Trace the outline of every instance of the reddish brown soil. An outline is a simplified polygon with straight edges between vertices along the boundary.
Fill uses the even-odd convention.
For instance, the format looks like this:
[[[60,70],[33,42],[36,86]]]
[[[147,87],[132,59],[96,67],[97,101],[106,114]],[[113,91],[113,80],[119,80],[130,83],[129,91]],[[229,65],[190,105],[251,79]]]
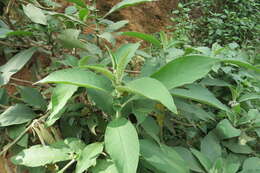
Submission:
[[[162,30],[166,30],[166,26],[168,26],[172,24],[169,19],[170,19],[170,15],[171,11],[172,10],[176,8],[178,3],[178,0],[159,0],[155,2],[150,2],[142,4],[132,7],[125,8],[113,13],[109,16],[107,18],[115,22],[121,20],[129,20],[129,24],[127,28],[127,30],[132,31],[134,31],[146,33],[152,33],[157,32]],[[97,1],[97,9],[99,9],[100,13],[100,14],[104,14],[110,10],[113,6],[119,2],[121,1],[119,0],[101,0]]]

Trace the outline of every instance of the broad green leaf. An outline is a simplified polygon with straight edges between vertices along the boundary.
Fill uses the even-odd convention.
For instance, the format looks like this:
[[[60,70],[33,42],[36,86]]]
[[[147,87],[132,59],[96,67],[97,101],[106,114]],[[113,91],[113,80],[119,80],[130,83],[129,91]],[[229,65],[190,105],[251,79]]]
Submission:
[[[0,127],[10,126],[11,125],[22,124],[32,120],[32,119],[36,118],[36,114],[28,107],[22,104],[16,104],[15,106],[11,106],[0,115]]]
[[[28,149],[26,149],[19,153],[15,156],[11,158],[11,160],[14,164],[18,165],[22,165],[30,167],[36,167],[54,163],[68,160],[73,159],[71,153],[70,155],[71,150],[67,148],[61,147],[63,148],[58,148],[50,146],[46,146],[36,145],[34,146],[33,146]]]
[[[95,102],[96,106],[109,115],[112,115],[116,112],[113,109],[113,98],[111,94],[106,92],[100,91],[94,89],[88,88],[87,90],[88,96],[89,96],[91,100]]]
[[[151,116],[147,116],[145,120],[141,123],[141,125],[147,134],[151,136],[156,142],[160,143],[160,141],[159,136],[158,138],[160,132],[160,128],[158,124],[157,125],[156,120],[154,120]]]
[[[221,59],[220,61],[225,63],[229,63],[237,65],[248,69],[254,70],[258,72],[260,72],[260,68],[253,65],[245,61],[243,61],[235,59]]]
[[[24,13],[27,14],[25,15],[31,19],[31,21],[38,24],[47,25],[47,17],[45,16],[43,12],[40,8],[36,7],[32,4],[27,4],[29,5],[23,6]]]
[[[242,145],[238,143],[238,142],[234,140],[229,140],[231,141],[224,141],[223,140],[222,145],[226,147],[231,151],[234,153],[241,154],[250,154],[254,152],[251,148],[250,146],[246,145]]]
[[[84,1],[82,0],[66,0],[66,1],[74,3],[79,6],[85,8],[87,7]]]
[[[138,43],[133,44],[129,43],[131,44],[125,44],[118,49],[115,53],[114,55],[117,61],[116,76],[117,82],[121,82],[122,79],[124,74],[124,71],[127,65],[131,60],[133,56],[134,56],[137,49],[139,48],[140,44]]]
[[[256,121],[259,117],[260,120],[260,112],[256,109],[250,109],[248,112],[248,114],[244,115],[238,120],[237,125],[241,125],[249,123],[256,122]]]
[[[87,26],[87,24],[74,17],[70,15],[67,15],[63,13],[60,13],[52,11],[46,11],[46,13],[53,16],[62,17],[66,19],[68,19],[74,22],[74,23],[78,23],[84,26]]]
[[[158,47],[162,46],[161,45],[161,42],[153,36],[148,34],[137,32],[123,32],[119,34],[121,35],[135,37],[141,39],[150,43]]]
[[[84,149],[80,155],[79,159],[77,164],[75,173],[81,173],[87,170],[88,170],[89,167],[96,164],[96,160],[99,155],[100,155],[103,150],[103,143],[93,143],[88,145],[84,148]]]
[[[187,84],[193,83],[195,81],[205,76],[211,69],[217,60],[209,57],[202,56],[198,56],[194,55],[195,56],[184,56],[173,60],[164,66],[158,71],[153,74],[152,77],[160,81],[169,89],[170,89]]]
[[[221,147],[218,140],[217,136],[212,132],[211,132],[201,140],[201,146],[200,144],[201,152],[202,153],[210,159],[213,164],[217,159],[221,157]]]
[[[105,17],[114,12],[122,8],[127,8],[125,7],[133,6],[137,4],[147,2],[151,2],[155,0],[133,0],[129,1],[130,0],[124,0],[120,2],[111,8],[109,12],[103,17]]]
[[[222,80],[211,78],[205,77],[207,78],[202,79],[200,82],[201,85],[212,86],[228,87],[230,86],[230,84]]]
[[[108,27],[106,27],[105,32],[113,32],[121,28],[130,22],[127,20],[122,20],[120,21],[119,21],[115,23],[108,25]]]
[[[24,50],[20,52],[10,59],[7,63],[0,67],[0,86],[7,84],[9,81],[11,76],[16,73],[29,61],[36,50],[36,48],[31,48]]]
[[[98,73],[101,73],[102,74],[108,78],[113,81],[114,79],[115,81],[115,77],[113,73],[106,68],[98,65],[86,65],[82,66],[79,67],[83,68],[87,68],[95,71]]]
[[[26,124],[20,124],[22,125],[17,125],[9,127],[8,127],[7,131],[8,129],[8,135],[11,139],[15,140],[20,134],[24,132],[26,128]],[[28,144],[28,139],[29,135],[27,134],[25,134],[17,143],[17,145],[27,148]]]
[[[260,170],[260,158],[258,157],[251,157],[247,159],[246,159],[243,164],[243,169],[241,173],[258,173]],[[250,171],[252,172],[249,172]]]
[[[260,100],[260,94],[258,93],[247,93],[243,95],[239,98],[239,100],[237,101],[242,102],[250,100]]]
[[[64,144],[65,144],[73,151],[78,154],[80,154],[82,151],[86,146],[86,144],[81,140],[77,138],[73,138],[69,137],[71,138],[67,138],[64,140]]]
[[[60,112],[64,107],[68,101],[77,90],[78,88],[78,86],[65,84],[58,84],[54,90],[53,89],[51,100],[51,113],[48,118],[46,122],[47,125],[50,126],[54,124],[60,117],[63,114],[59,114]]]
[[[78,39],[79,33],[80,35],[80,30],[72,29],[67,29],[63,31],[62,32],[58,37],[58,39],[65,48],[80,48],[86,50],[87,50],[86,48],[86,44],[82,42]]]
[[[23,101],[36,108],[43,109],[47,108],[46,107],[46,103],[47,104],[40,92],[35,88],[28,87],[22,86],[18,86],[19,91],[21,95]]]
[[[187,148],[181,147],[174,147],[174,149],[186,162],[191,170],[202,173],[206,173],[205,172],[198,161]]]
[[[114,36],[111,32],[105,32],[103,33],[98,35],[98,37],[102,38],[106,40],[114,46],[115,46],[116,42],[116,40]]]
[[[141,95],[150,99],[158,101],[168,108],[171,111],[175,113],[177,113],[177,110],[172,97],[166,87],[160,82],[155,79],[147,77],[143,78],[140,78],[132,81],[126,84],[126,86],[122,87],[118,87],[118,89]]]
[[[81,87],[92,88],[103,91],[108,91],[108,92],[112,90],[111,82],[109,80],[90,71],[88,71],[78,68],[69,68],[71,69],[66,69],[57,71],[52,73],[43,79],[37,82],[38,83],[59,83],[75,85]]]
[[[236,137],[240,135],[241,134],[241,130],[234,128],[230,122],[228,121],[230,120],[225,119],[221,121],[217,124],[216,131],[218,135],[221,139],[226,139]]]
[[[197,121],[200,120],[207,121],[211,120],[215,120],[214,117],[215,117],[213,113],[209,112],[207,112],[198,105],[188,102],[185,101],[181,99],[177,98],[175,99],[175,103],[177,107],[181,114],[185,116],[189,119]]]
[[[97,165],[91,169],[91,172],[94,173],[120,173],[117,170],[116,166],[115,165],[112,161],[106,160],[98,160]]]
[[[131,124],[132,123],[124,118],[119,118],[110,122],[107,127],[105,134],[105,145],[106,151],[107,151],[114,162],[118,170],[118,172],[123,173],[136,173],[139,159],[139,145],[138,136],[134,126]]]
[[[228,111],[229,111],[229,108],[225,105],[220,102],[208,89],[203,87],[199,85],[192,84],[190,85],[186,85],[185,88],[187,89],[181,89],[177,88],[170,91],[172,95],[184,98],[190,99],[207,104],[223,110]]]
[[[70,55],[66,54],[62,57],[65,59],[58,61],[58,62],[66,66],[74,67],[78,67],[79,59],[77,57]]]
[[[200,162],[207,172],[209,172],[209,171],[212,166],[212,162],[203,154],[197,150],[192,148],[190,149],[193,155],[196,156],[196,157]]]
[[[142,157],[145,161],[159,172],[170,173],[176,172],[177,173],[188,173],[188,167],[186,163],[184,161],[173,148],[167,146],[162,144],[160,146],[153,142],[148,140],[140,140],[140,152]]]
[[[139,125],[145,120],[149,113],[150,113],[156,110],[155,106],[157,102],[149,99],[143,98],[145,99],[141,99],[135,100],[132,102],[132,113],[136,116],[138,123],[137,121],[137,125]]]

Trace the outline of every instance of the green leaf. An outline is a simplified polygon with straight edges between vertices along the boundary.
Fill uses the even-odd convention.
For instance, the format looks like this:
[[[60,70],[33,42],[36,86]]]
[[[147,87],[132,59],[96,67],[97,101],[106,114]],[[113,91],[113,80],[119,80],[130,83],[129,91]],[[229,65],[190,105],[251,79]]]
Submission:
[[[105,143],[106,151],[107,151],[114,162],[118,170],[118,172],[123,173],[136,173],[139,159],[139,145],[138,136],[134,126],[131,124],[132,123],[124,118],[119,118],[110,122],[107,127],[105,134]]]
[[[147,134],[151,136],[156,142],[160,143],[160,141],[159,136],[158,138],[160,132],[160,128],[159,126],[153,118],[149,116],[147,116],[145,120],[141,123],[141,125]]]
[[[161,147],[159,146],[155,143],[151,141],[147,140],[140,140],[140,150],[142,158],[150,165],[155,168],[156,172],[160,172],[171,173],[175,172],[178,173],[188,173],[188,167],[187,165],[174,149],[165,145],[161,144]]]
[[[194,156],[196,156],[196,157],[200,162],[207,172],[209,172],[209,171],[213,164],[212,163],[207,157],[197,150],[192,148],[190,149]]]
[[[172,97],[166,87],[160,82],[152,78],[146,77],[144,78],[140,78],[132,81],[126,84],[126,86],[122,87],[118,87],[119,90],[126,91],[137,94],[141,95],[150,99],[158,101],[168,108],[170,110],[175,113],[177,113],[177,110]]]
[[[78,154],[80,154],[82,151],[86,146],[86,144],[81,140],[77,138],[67,138],[64,140],[64,144],[65,144],[73,151]]]
[[[80,0],[66,0],[66,1],[74,3],[79,6],[85,8],[87,7],[84,1]]]
[[[46,103],[47,104],[40,92],[35,88],[28,87],[22,86],[18,86],[19,91],[21,95],[23,101],[36,108],[43,109],[43,111],[46,107]]]
[[[230,111],[228,107],[220,102],[208,89],[203,87],[199,85],[192,84],[190,85],[186,85],[185,88],[187,89],[181,89],[177,88],[170,91],[172,95],[184,98],[190,99],[203,103],[210,105],[215,107],[226,111]]]
[[[122,20],[120,21],[119,21],[115,23],[113,23],[109,25],[108,26],[105,30],[105,32],[113,32],[123,27],[124,26],[130,22],[127,20]]]
[[[108,92],[112,90],[111,82],[109,80],[90,71],[88,71],[78,68],[69,68],[71,69],[66,69],[57,71],[52,73],[43,79],[37,82],[38,83],[59,83],[75,85],[81,87],[92,88],[103,91]]]
[[[70,15],[67,15],[63,13],[60,13],[52,11],[47,11],[45,12],[49,15],[60,17],[64,17],[62,18],[68,19],[75,23],[78,23],[84,26],[87,26],[87,24],[74,17]]]
[[[91,169],[91,172],[94,173],[120,173],[117,170],[116,166],[115,165],[112,161],[106,160],[99,160],[97,163],[97,165]]]
[[[158,71],[153,74],[152,77],[160,81],[169,89],[170,89],[187,84],[192,83],[197,80],[205,76],[211,69],[217,60],[209,57],[202,56],[198,56],[194,55],[195,56],[184,56],[173,60],[164,66]]]
[[[239,98],[239,100],[237,101],[242,102],[250,100],[260,100],[260,94],[258,93],[247,93],[243,95]]]
[[[58,36],[58,40],[60,41],[64,48],[80,48],[86,50],[87,50],[87,45],[79,40],[78,37],[80,33],[80,30],[72,29],[67,29],[63,31],[62,31],[60,35]]]
[[[11,106],[0,115],[0,127],[3,127],[18,124],[22,124],[32,120],[32,119],[36,118],[36,114],[28,107],[22,104],[16,104],[15,106]]]
[[[248,63],[248,62],[235,59],[221,59],[220,61],[225,63],[229,63],[237,65],[245,68],[250,69],[255,71],[260,72],[260,68],[252,65],[253,64]]]
[[[7,84],[9,81],[11,76],[16,73],[29,61],[36,50],[36,48],[29,48],[29,49],[21,51],[21,52],[17,54],[8,61],[7,63],[0,67],[0,86]]]
[[[189,150],[183,147],[174,147],[174,149],[186,162],[187,163],[188,163],[189,168],[194,171],[204,173],[204,171],[197,159],[195,158]]]
[[[224,141],[223,140],[222,145],[226,147],[231,151],[234,153],[243,154],[250,154],[254,152],[250,147],[251,146],[246,145],[242,145],[237,142],[238,141],[231,140],[229,141]]]
[[[98,65],[86,65],[82,66],[79,67],[83,68],[87,68],[95,71],[102,74],[108,78],[113,81],[114,79],[115,81],[115,77],[113,73],[106,68]]]
[[[72,159],[72,155],[69,153],[72,151],[67,148],[57,148],[50,146],[46,146],[36,145],[24,150],[17,155],[11,158],[11,160],[14,164],[18,165],[22,165],[30,167],[35,167],[42,166],[48,164],[56,163],[57,162],[64,161]]]
[[[24,12],[28,18],[29,17],[31,20],[31,21],[38,24],[47,25],[47,18],[44,14],[40,8],[36,7],[32,4],[29,4],[25,6],[23,4],[23,8]]]
[[[194,120],[202,120],[204,121],[215,120],[214,117],[215,117],[213,113],[209,112],[207,112],[198,105],[188,102],[185,101],[181,99],[176,98],[175,101],[177,107],[181,114],[185,116],[189,119]]]
[[[122,8],[127,8],[125,7],[133,6],[137,4],[147,2],[151,2],[155,0],[133,0],[129,1],[130,0],[124,0],[120,2],[111,8],[109,12],[103,17],[105,17],[114,12]]]
[[[230,85],[230,84],[222,80],[211,78],[205,77],[207,78],[205,78],[200,81],[200,85],[213,86],[225,87],[229,87]]]
[[[226,139],[236,137],[240,135],[241,133],[242,132],[238,129],[234,128],[230,122],[228,121],[230,120],[225,119],[221,121],[217,124],[216,131],[219,137],[221,137],[221,139]]]
[[[114,55],[117,61],[116,76],[117,82],[119,82],[120,83],[123,77],[124,73],[124,71],[127,65],[131,60],[133,56],[134,56],[136,51],[139,48],[140,44],[138,43],[134,43],[136,44],[125,44],[118,49],[115,53]]]
[[[222,150],[217,137],[213,132],[211,132],[201,140],[201,144],[200,149],[201,147],[201,153],[202,153],[210,159],[213,164],[217,159],[221,157]]]
[[[20,124],[22,125],[17,125],[8,127],[8,135],[11,139],[15,140],[18,136],[26,130],[26,124]],[[28,144],[28,139],[29,135],[27,134],[25,134],[17,143],[17,145],[27,148]]]
[[[6,88],[0,88],[0,104],[5,105],[7,105],[9,101],[9,98]]]
[[[129,36],[139,38],[152,44],[158,47],[162,46],[161,45],[161,42],[153,36],[148,34],[137,32],[123,32],[121,33],[120,34],[120,35]]]
[[[76,173],[81,173],[87,170],[88,170],[89,167],[96,164],[96,160],[99,155],[100,155],[103,150],[103,143],[94,143],[87,145],[84,149],[80,155],[76,168]]]
[[[95,102],[96,106],[109,115],[112,115],[116,112],[113,109],[113,98],[111,94],[109,93],[97,90],[88,88],[87,91],[88,95],[91,99],[92,100]]]
[[[258,173],[260,170],[260,158],[256,157],[251,157],[247,159],[246,159],[243,164],[243,170],[239,173]]]
[[[68,101],[77,90],[78,88],[78,86],[65,84],[58,84],[54,90],[53,89],[51,100],[51,113],[48,118],[46,122],[47,125],[50,126],[54,124],[60,117],[63,114],[59,114],[62,110]]]

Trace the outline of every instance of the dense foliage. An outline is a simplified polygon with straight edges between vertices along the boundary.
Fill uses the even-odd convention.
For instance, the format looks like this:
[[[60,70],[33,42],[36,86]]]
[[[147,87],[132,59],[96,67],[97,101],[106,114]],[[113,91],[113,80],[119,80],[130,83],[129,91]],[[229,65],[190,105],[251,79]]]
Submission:
[[[116,5],[104,16],[100,16],[95,1],[86,3],[81,0],[66,0],[74,4],[65,8],[65,13],[58,12],[59,5],[51,0],[33,1],[20,1],[6,0],[0,4],[3,10],[3,14],[0,19],[0,47],[1,55],[7,62],[0,67],[0,142],[0,167],[4,173],[14,168],[9,163],[15,164],[15,172],[46,173],[81,172],[98,173],[185,173],[191,172],[210,173],[260,173],[260,167],[260,67],[258,57],[242,48],[243,42],[259,41],[253,38],[256,33],[253,28],[245,28],[232,21],[223,23],[230,28],[214,22],[204,28],[200,28],[203,40],[189,43],[190,34],[199,32],[198,28],[188,25],[189,20],[180,16],[176,29],[172,34],[161,32],[153,35],[131,31],[120,33],[120,29],[127,25],[128,21],[112,21],[105,18],[117,10],[153,0],[124,0]],[[259,23],[251,15],[257,5],[256,1],[228,1],[237,7],[249,21],[259,28]],[[217,20],[223,19],[214,13],[222,13],[226,9],[214,9],[209,1],[197,1],[205,8],[217,11],[204,14],[208,21],[214,15]],[[32,81],[18,79],[13,75],[25,68],[31,68]],[[129,36],[141,41],[134,43],[118,44],[117,36]],[[241,35],[232,35],[235,27],[241,28]],[[9,95],[7,89],[14,86],[17,90]],[[188,16],[190,10],[180,5]],[[229,11],[226,17],[237,15]],[[220,31],[211,33],[210,27]],[[206,46],[194,46],[203,42]],[[242,3],[250,5],[247,9]]]
[[[256,0],[193,0],[189,1],[181,0],[178,6],[178,9],[173,11],[174,16],[172,20],[177,22],[180,27],[177,31],[182,28],[186,31],[185,35],[194,43],[198,44],[211,45],[216,42],[223,45],[228,43],[235,42],[241,45],[248,46],[259,46],[260,28],[259,20],[260,16],[259,12],[260,8],[260,3]]]

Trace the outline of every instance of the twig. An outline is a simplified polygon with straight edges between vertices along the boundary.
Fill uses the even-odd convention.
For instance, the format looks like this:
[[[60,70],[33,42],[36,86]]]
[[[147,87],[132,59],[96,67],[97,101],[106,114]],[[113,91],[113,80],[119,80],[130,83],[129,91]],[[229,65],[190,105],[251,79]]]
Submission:
[[[66,169],[67,169],[77,160],[74,159],[72,160],[61,169],[58,173],[64,173],[62,172],[66,171]]]
[[[14,141],[10,143],[0,152],[0,156],[7,152],[10,148],[18,142],[30,129],[35,123],[36,122],[40,121],[46,118],[49,114],[45,114],[45,115],[37,119],[33,120],[33,122],[19,135]]]
[[[31,84],[31,85],[35,83],[30,81],[25,80],[12,77],[11,78],[12,80],[25,83]]]
[[[7,109],[10,107],[0,104],[0,108]]]
[[[27,127],[14,141],[10,143],[0,152],[0,156],[4,154],[6,152],[14,145],[29,131],[31,127],[31,125]]]

